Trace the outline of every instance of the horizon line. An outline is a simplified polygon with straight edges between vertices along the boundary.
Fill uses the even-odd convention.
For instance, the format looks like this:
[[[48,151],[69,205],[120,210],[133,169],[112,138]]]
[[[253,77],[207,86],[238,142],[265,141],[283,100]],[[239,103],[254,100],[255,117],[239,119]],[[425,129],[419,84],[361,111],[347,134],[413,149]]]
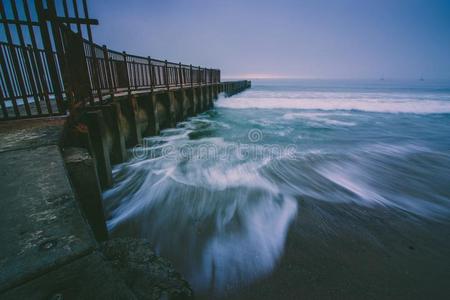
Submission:
[[[424,82],[425,81],[441,80],[445,81],[450,80],[450,77],[399,77],[338,77],[316,77],[294,76],[259,76],[237,75],[221,75],[222,79],[234,80],[238,79],[247,80],[377,80],[381,81],[400,80],[414,80],[421,81],[422,78]]]

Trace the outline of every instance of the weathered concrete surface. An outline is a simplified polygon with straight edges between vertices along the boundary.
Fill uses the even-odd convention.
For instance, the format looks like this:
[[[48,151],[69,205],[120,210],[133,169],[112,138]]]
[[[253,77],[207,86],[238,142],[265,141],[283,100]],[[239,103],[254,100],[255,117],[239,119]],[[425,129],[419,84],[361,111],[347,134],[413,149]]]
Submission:
[[[102,188],[106,188],[112,186],[113,182],[112,175],[112,169],[110,156],[110,152],[111,148],[107,145],[112,145],[112,139],[108,129],[104,120],[103,113],[101,110],[87,112],[86,116],[87,122],[89,129],[89,134],[91,138],[92,153],[97,163],[97,168],[101,186]]]
[[[170,111],[170,99],[167,93],[159,93],[155,95],[156,99],[156,104],[155,106],[160,129],[164,129],[170,127],[171,122]]]
[[[137,299],[132,292],[104,258],[100,253],[95,252],[85,256],[44,275],[6,292],[0,295],[1,299],[9,300],[26,299],[91,299]]]
[[[54,117],[56,118],[42,119],[18,120],[14,121],[0,122],[0,152],[9,151],[9,150],[31,148],[46,145],[54,145],[58,143],[60,138],[63,125],[66,119],[65,117]]]
[[[0,292],[41,274],[51,269],[66,263],[91,251],[96,245],[90,230],[80,212],[68,179],[61,154],[58,145],[60,135],[62,131],[62,122],[58,120],[54,121],[33,120],[29,121],[10,122],[14,124],[2,124],[0,128],[0,188],[1,192],[0,229]]]
[[[40,120],[25,120],[0,123],[0,202],[2,206],[0,213],[0,299],[184,299],[192,297],[192,292],[187,284],[168,262],[153,253],[149,244],[141,240],[123,239],[106,241],[102,247],[103,253],[98,251],[98,244],[80,208],[69,179],[59,145],[65,119],[42,119]],[[94,202],[95,198],[101,196],[95,172],[90,175],[90,180],[80,166],[87,163],[90,171],[94,170],[92,160],[86,151],[65,149],[65,155],[68,162],[79,175],[85,175],[85,181],[73,182],[89,209],[101,202]],[[92,178],[97,182],[96,191],[90,190]],[[102,223],[103,236],[106,229]],[[96,213],[103,213],[96,207]]]
[[[93,158],[85,148],[71,147],[66,147],[64,150],[64,160],[79,203],[94,234],[97,241],[103,241],[108,239],[108,232],[106,226],[102,201],[103,201],[99,181],[95,160]]]
[[[101,249],[105,256],[112,264],[114,269],[118,272],[121,277],[139,299],[191,299],[193,295],[188,283],[182,279],[180,275],[176,272],[168,261],[156,255],[151,249],[151,245],[145,240],[129,238],[118,238],[102,243]]]
[[[136,98],[138,101],[138,105],[141,109],[144,117],[142,118],[143,122],[141,126],[141,132],[143,136],[155,135],[159,133],[159,125],[157,117],[156,104],[156,98],[154,94],[144,94]]]
[[[123,119],[121,119],[122,127],[127,134],[125,137],[126,145],[129,149],[130,148],[142,142],[142,136],[140,126],[140,118],[142,113],[139,109],[135,95],[130,97],[124,97],[120,98],[120,106]]]

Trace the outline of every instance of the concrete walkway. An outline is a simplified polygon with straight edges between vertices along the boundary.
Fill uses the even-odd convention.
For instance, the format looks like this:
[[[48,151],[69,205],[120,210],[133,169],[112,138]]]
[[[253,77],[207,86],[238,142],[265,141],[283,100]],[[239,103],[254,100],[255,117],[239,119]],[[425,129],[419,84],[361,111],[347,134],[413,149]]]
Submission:
[[[48,299],[61,296],[65,299],[133,299],[134,295],[111,268],[102,255],[96,251],[97,244],[88,225],[81,213],[67,175],[59,145],[64,118],[49,119],[23,120],[0,123],[0,299]]]

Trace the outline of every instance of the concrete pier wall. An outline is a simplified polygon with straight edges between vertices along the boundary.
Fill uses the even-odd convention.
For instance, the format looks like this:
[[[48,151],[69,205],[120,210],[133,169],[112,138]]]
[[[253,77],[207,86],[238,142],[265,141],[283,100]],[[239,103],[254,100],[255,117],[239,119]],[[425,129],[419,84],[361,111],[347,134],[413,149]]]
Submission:
[[[80,195],[89,194],[96,195],[103,190],[110,188],[113,184],[112,166],[125,161],[129,159],[127,149],[141,145],[144,137],[160,134],[160,130],[167,128],[175,127],[178,122],[212,108],[219,93],[223,92],[226,97],[240,92],[251,86],[249,81],[238,81],[200,86],[187,87],[169,90],[150,91],[138,94],[126,94],[115,98],[111,103],[87,108],[80,120],[82,126],[77,127],[88,128],[81,139],[69,134],[65,141],[65,146],[86,148],[93,158],[92,162],[94,166],[81,169],[73,163],[67,168],[75,170],[69,172],[73,182],[81,182],[80,186],[85,186],[86,191],[79,191]],[[89,208],[84,213],[98,240],[103,240],[105,236],[104,221],[102,214],[101,196],[90,197],[95,203],[89,203],[81,205],[82,209]],[[89,173],[93,182],[89,184],[83,176],[83,172]],[[92,211],[93,206],[96,210]]]
[[[111,173],[112,165],[120,163],[128,159],[126,149],[141,145],[143,137],[157,135],[162,129],[175,127],[177,123],[183,121],[187,118],[212,108],[219,93],[223,92],[227,96],[231,96],[250,87],[250,81],[234,81],[200,86],[186,87],[170,90],[161,90],[137,94],[125,95],[115,98],[112,104],[90,107],[83,119],[88,128],[90,138],[89,147],[96,162],[101,188],[104,190],[112,185],[112,177]]]

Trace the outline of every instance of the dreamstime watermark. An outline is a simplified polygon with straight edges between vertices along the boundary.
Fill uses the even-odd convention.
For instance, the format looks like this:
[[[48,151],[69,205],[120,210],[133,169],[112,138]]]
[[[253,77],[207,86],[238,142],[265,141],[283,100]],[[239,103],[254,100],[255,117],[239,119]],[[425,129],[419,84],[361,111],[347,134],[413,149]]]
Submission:
[[[296,146],[292,144],[287,145],[271,144],[262,143],[263,139],[263,132],[258,129],[250,129],[247,134],[247,138],[249,142],[223,143],[215,143],[207,141],[199,143],[190,141],[177,142],[176,140],[170,143],[155,144],[151,139],[144,140],[144,144],[135,146],[131,151],[133,158],[138,160],[147,159],[163,159],[183,161],[190,160],[220,160],[224,161],[233,160],[242,160],[246,161],[250,160],[261,161],[267,159],[275,159],[279,158],[290,159],[294,158],[296,151]]]
[[[249,140],[249,141],[254,143],[262,141],[263,137],[263,134],[261,130],[257,129],[252,129],[248,132],[247,136]]]

